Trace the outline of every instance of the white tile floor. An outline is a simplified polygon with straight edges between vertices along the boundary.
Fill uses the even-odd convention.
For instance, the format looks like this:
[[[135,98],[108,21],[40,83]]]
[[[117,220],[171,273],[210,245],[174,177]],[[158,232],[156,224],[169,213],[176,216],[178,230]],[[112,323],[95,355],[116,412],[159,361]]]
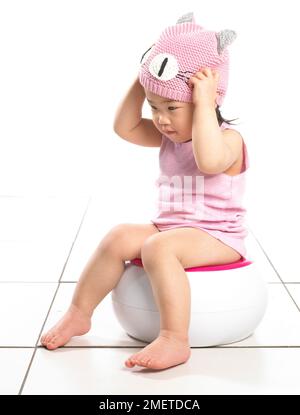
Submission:
[[[0,197],[0,308],[2,329],[0,333],[0,394],[96,394],[100,395],[153,394],[300,394],[300,272],[282,251],[277,239],[272,237],[272,233],[262,225],[258,228],[248,225],[250,232],[247,241],[249,259],[255,260],[263,272],[269,287],[269,301],[266,314],[254,334],[243,341],[222,347],[208,348],[193,348],[190,360],[185,364],[162,371],[150,371],[137,367],[128,370],[124,365],[125,358],[146,344],[129,337],[120,326],[113,313],[110,296],[106,297],[94,314],[92,330],[84,336],[73,338],[66,346],[55,351],[48,351],[39,345],[40,334],[54,323],[66,309],[81,271],[91,253],[106,231],[115,224],[103,219],[104,213],[99,214],[101,201],[82,197]],[[145,222],[129,211],[117,222]]]

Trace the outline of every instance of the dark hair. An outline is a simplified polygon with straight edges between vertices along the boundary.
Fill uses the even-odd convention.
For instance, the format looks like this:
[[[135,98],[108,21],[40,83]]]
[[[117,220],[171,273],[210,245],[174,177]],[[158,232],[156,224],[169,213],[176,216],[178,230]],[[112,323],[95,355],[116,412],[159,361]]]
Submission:
[[[231,121],[234,121],[238,119],[239,118],[232,119],[230,120],[224,119],[220,112],[219,105],[217,105],[216,109],[216,113],[219,125],[219,126],[224,122],[230,125],[231,125]],[[234,123],[233,125],[235,125]]]

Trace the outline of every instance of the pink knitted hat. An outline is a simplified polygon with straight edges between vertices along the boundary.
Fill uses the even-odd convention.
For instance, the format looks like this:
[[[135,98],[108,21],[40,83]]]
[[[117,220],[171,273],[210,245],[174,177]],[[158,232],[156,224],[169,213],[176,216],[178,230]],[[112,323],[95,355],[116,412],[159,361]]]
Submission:
[[[149,90],[153,93],[166,98],[187,102],[192,102],[192,89],[188,84],[189,78],[202,68],[207,67],[218,70],[219,74],[219,80],[217,90],[219,94],[216,100],[218,105],[221,106],[226,93],[228,82],[229,56],[227,48],[236,38],[236,32],[227,29],[217,32],[205,30],[195,22],[193,13],[188,13],[181,17],[175,25],[166,28],[159,37],[158,41],[147,50],[142,56],[139,77],[140,82],[145,89]]]

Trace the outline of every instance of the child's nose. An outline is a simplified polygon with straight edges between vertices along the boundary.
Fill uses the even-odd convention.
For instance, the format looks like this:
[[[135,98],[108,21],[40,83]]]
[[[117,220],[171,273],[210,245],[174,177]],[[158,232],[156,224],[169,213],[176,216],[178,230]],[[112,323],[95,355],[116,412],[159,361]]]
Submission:
[[[168,124],[168,122],[169,122],[167,117],[164,115],[159,115],[159,119],[158,120],[159,124]]]

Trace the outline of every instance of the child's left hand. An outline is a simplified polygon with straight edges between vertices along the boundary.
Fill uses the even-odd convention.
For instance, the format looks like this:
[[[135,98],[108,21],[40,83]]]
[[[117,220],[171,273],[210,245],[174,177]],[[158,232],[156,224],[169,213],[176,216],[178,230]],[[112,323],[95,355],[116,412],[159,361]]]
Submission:
[[[198,72],[197,72],[189,79],[188,83],[191,88],[193,88],[193,103],[198,104],[199,102],[211,105],[215,108],[215,100],[217,96],[217,89],[219,77],[218,71],[207,67],[202,69]]]

